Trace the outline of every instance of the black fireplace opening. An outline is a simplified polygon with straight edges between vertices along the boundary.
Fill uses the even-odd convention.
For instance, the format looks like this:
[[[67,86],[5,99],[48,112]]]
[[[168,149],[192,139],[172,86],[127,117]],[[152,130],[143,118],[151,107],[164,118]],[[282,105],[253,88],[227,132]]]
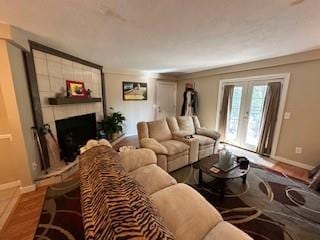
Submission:
[[[65,119],[55,121],[57,133],[58,142],[61,150],[61,156],[64,161],[69,162],[74,160],[79,152],[80,147],[86,144],[89,139],[96,139],[97,135],[96,114],[92,113],[93,114],[88,114],[72,117]]]

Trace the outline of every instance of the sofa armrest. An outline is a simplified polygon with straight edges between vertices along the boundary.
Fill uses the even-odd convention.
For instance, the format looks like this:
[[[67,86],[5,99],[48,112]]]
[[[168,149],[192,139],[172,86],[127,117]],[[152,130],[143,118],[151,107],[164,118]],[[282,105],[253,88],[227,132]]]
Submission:
[[[199,160],[198,158],[199,152],[199,140],[196,138],[189,138],[187,139],[183,137],[178,137],[178,136],[173,134],[174,141],[175,140],[180,141],[186,143],[189,147],[189,162],[190,164],[195,162]],[[185,135],[188,136],[189,134]]]
[[[212,130],[211,130],[204,128],[197,128],[196,131],[197,134],[206,136],[215,139],[213,140],[218,140],[220,138],[221,134],[219,132]]]
[[[174,139],[184,138],[185,137],[191,134],[187,131],[180,130],[182,131],[176,131],[172,133]]]
[[[142,148],[146,148],[150,149],[156,153],[156,154],[160,154],[167,155],[168,153],[167,149],[155,139],[153,138],[142,138],[140,141],[140,145]]]
[[[119,153],[120,161],[122,165],[127,172],[130,172],[135,170],[141,167],[153,164],[157,164],[157,158],[154,152],[149,149],[144,148],[140,148],[142,149],[131,150]]]
[[[178,138],[174,140],[183,142],[189,145],[189,163],[193,163],[199,160],[199,139],[195,138],[187,138],[189,139],[183,138]]]

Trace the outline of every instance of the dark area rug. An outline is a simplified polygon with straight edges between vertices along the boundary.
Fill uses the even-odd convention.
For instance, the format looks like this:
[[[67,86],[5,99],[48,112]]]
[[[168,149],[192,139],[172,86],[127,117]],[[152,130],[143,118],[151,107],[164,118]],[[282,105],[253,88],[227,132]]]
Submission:
[[[74,180],[54,185],[48,188],[42,211],[39,222],[34,239],[39,240],[80,240],[84,239],[84,233],[82,219],[80,199],[80,194],[79,179]]]
[[[221,200],[217,188],[212,178],[204,174],[206,184],[202,188],[198,187],[198,163],[193,166],[188,166],[172,173],[178,182],[183,182],[188,184],[194,188],[212,204],[222,214],[223,218],[246,232],[255,239],[260,240],[285,240],[289,239],[294,240],[311,240],[320,239],[320,195],[310,190],[301,182],[291,179],[286,176],[268,169],[251,164],[251,168],[247,177],[247,184],[243,185],[241,179],[235,179],[227,182],[227,189],[226,196]]]
[[[302,183],[270,170],[252,164],[247,179],[247,184],[243,185],[240,179],[235,179],[228,182],[226,195],[223,200],[219,196],[216,187],[212,182],[213,179],[204,174],[205,187],[198,188],[198,163],[193,166],[188,166],[174,172],[171,174],[180,182],[187,183],[195,189],[211,203],[222,214],[223,218],[246,232],[255,239],[260,240],[311,240],[320,239],[320,195],[310,190]],[[55,185],[48,188],[44,205],[35,236],[36,240],[80,240],[84,239],[81,213],[79,180],[75,180]]]

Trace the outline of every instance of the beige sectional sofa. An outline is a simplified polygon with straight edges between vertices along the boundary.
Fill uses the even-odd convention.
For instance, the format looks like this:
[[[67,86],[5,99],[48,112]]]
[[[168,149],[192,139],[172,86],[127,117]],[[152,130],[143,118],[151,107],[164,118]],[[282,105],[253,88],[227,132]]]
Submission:
[[[178,117],[169,117],[165,119],[149,122],[139,122],[137,125],[140,147],[153,150],[157,156],[157,164],[163,169],[168,172],[171,172],[182,167],[195,162],[203,158],[212,154],[217,149],[219,141],[220,135],[219,133],[201,127],[198,118],[195,116],[182,116]],[[192,138],[186,139],[188,135],[192,135]]]
[[[154,151],[157,155],[157,162],[160,167],[166,171],[170,172],[175,170],[181,167],[189,164],[189,154],[190,145],[187,141],[183,141],[174,139],[167,122],[164,118],[163,120],[154,121],[150,122],[139,122],[137,126],[138,128],[138,134],[140,146],[144,148],[148,148]]]
[[[251,239],[248,235],[229,223],[223,220],[219,212],[200,195],[197,191],[185,184],[177,183],[175,179],[157,165],[157,158],[153,151],[146,149],[139,149],[131,151],[119,153],[121,164],[130,176],[132,176],[144,189],[148,195],[150,195],[152,201],[169,230],[173,233],[177,240],[198,240],[202,239],[207,240],[219,239],[230,240],[235,239],[240,240]]]
[[[196,139],[199,143],[198,159],[201,159],[211,155],[213,152],[217,152],[219,144],[220,135],[218,132],[201,127],[200,122],[197,116],[179,116],[177,117],[168,117],[167,120],[168,124],[173,135],[177,138],[182,138],[188,135],[192,135],[192,137]]]

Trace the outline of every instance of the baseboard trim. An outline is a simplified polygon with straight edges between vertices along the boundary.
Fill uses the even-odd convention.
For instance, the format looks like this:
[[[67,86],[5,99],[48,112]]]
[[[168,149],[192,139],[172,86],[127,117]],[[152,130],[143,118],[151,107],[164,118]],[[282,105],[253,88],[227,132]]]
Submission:
[[[15,187],[20,187],[21,185],[21,181],[19,180],[15,181],[14,181],[3,184],[0,184],[0,190],[4,190]]]
[[[21,181],[19,180],[15,181],[14,181],[3,184],[0,184],[0,190],[4,190],[16,187],[19,187],[20,191],[20,193],[26,193],[36,190],[36,185],[34,184],[23,187],[21,185]]]
[[[111,143],[112,147],[113,146],[118,143],[125,138],[125,135],[122,136],[112,142]]]
[[[36,190],[36,185],[34,184],[31,185],[23,187],[20,187],[20,190],[21,194],[31,192]]]
[[[130,134],[125,134],[125,137],[136,136],[137,136],[137,133],[128,133]]]
[[[288,159],[284,157],[278,156],[276,156],[272,157],[271,155],[271,158],[277,161],[285,163],[298,167],[308,170],[312,170],[314,167],[314,166],[302,163]]]

